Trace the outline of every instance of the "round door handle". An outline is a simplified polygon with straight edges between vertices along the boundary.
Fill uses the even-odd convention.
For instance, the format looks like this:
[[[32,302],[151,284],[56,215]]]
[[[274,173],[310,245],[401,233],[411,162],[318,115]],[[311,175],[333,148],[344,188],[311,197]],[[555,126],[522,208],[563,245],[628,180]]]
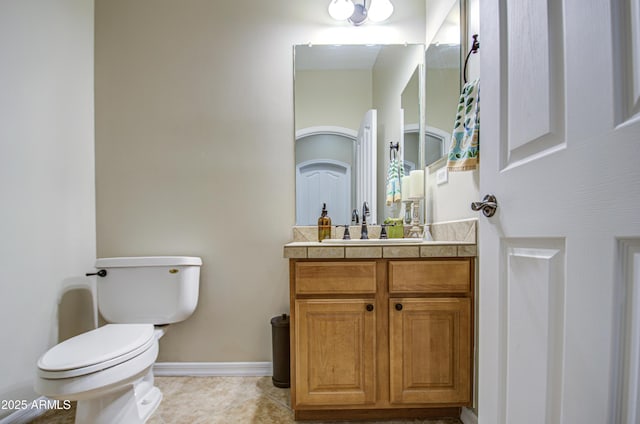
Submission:
[[[372,304],[367,304],[366,306],[366,310],[370,312],[374,310],[374,305]]]
[[[484,197],[482,202],[473,202],[471,205],[472,210],[477,211],[481,210],[483,214],[487,217],[492,217],[495,213],[498,206],[497,200],[495,196],[491,194],[489,194]]]
[[[397,303],[396,305],[395,303],[395,308],[397,311],[401,311],[403,309],[403,305],[401,303]]]

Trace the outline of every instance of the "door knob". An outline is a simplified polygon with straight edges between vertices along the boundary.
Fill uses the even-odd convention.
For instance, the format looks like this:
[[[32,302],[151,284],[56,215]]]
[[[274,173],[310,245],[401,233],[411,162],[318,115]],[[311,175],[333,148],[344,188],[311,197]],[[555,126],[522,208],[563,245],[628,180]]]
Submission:
[[[498,206],[496,196],[489,194],[484,197],[482,202],[473,202],[471,205],[472,210],[476,211],[481,210],[486,217],[490,217],[494,215],[496,210]]]

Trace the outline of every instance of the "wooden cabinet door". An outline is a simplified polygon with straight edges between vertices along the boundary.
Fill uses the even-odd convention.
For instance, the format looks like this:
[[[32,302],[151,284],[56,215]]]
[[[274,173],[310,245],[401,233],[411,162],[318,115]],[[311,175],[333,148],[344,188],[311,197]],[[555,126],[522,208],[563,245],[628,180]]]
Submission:
[[[376,313],[373,299],[306,299],[295,301],[295,384],[296,394],[294,407],[310,405],[320,406],[353,405],[374,404],[376,396],[375,369],[376,359]]]
[[[468,405],[471,401],[471,312],[471,302],[469,298],[391,298],[389,304],[390,376],[390,401],[394,404],[413,404]]]

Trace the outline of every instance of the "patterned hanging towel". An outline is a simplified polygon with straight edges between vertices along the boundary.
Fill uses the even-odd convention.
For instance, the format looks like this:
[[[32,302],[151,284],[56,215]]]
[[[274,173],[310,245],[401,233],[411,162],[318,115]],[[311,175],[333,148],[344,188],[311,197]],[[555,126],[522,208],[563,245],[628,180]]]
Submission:
[[[479,78],[465,84],[462,91],[459,101],[449,150],[447,167],[449,171],[464,171],[477,169],[479,157],[480,106],[480,87]]]
[[[404,174],[404,168],[401,161],[397,158],[393,158],[389,163],[386,185],[386,203],[389,207],[393,203],[401,201],[402,194],[401,193],[401,179]]]

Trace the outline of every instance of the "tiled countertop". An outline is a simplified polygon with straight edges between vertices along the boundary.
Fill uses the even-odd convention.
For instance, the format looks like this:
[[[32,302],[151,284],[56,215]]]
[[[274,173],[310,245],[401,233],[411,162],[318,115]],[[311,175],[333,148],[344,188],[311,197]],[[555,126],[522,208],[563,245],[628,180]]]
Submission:
[[[331,259],[354,258],[409,258],[432,257],[477,257],[476,234],[476,219],[459,221],[434,224],[430,225],[431,233],[436,241],[425,241],[418,239],[413,242],[407,243],[405,238],[402,243],[395,244],[389,239],[376,245],[375,240],[371,240],[365,245],[357,242],[334,244],[317,242],[317,227],[294,227],[294,241],[284,246],[284,257],[291,259]],[[373,239],[379,235],[379,227],[371,226],[369,234]],[[359,238],[359,227],[352,227],[351,232],[352,238]],[[334,231],[331,238],[341,238],[343,229],[339,232]]]
[[[387,242],[376,245],[372,239],[371,244],[363,245],[345,243],[340,245],[315,242],[292,242],[284,245],[284,257],[292,259],[329,259],[352,258],[407,258],[430,257],[462,257],[477,256],[476,243],[466,242],[424,241],[418,240],[414,243],[394,244]]]

